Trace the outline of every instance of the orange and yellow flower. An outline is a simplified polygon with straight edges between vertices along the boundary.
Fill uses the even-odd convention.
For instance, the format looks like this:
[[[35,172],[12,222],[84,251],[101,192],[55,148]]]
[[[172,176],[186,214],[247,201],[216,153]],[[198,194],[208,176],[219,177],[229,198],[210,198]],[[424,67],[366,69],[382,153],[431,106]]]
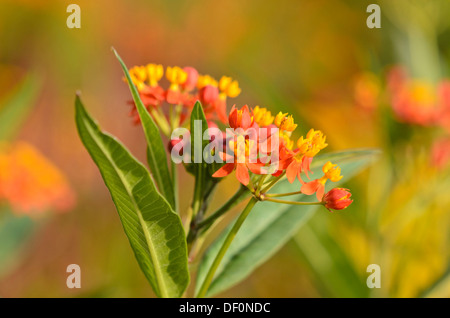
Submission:
[[[196,69],[192,67],[186,67],[182,68],[177,66],[169,67],[164,71],[163,66],[158,64],[149,64],[145,66],[135,66],[129,70],[130,76],[132,81],[137,88],[141,99],[143,103],[149,110],[161,107],[166,103],[177,108],[176,113],[176,119],[168,118],[160,109],[156,112],[150,112],[157,123],[166,122],[182,124],[197,100],[201,102],[206,116],[208,120],[212,120],[217,119],[223,123],[227,123],[227,98],[232,98],[236,97],[240,94],[241,90],[237,81],[225,76],[218,81],[209,75],[200,75]],[[130,114],[134,119],[135,124],[140,122],[138,113],[135,107],[134,101],[129,102],[133,107]],[[164,75],[170,84],[168,89],[165,90],[158,84]],[[161,116],[166,118],[156,118]]]
[[[279,127],[280,130],[288,132],[291,132],[295,130],[297,126],[298,125],[294,123],[294,120],[292,115],[286,116],[289,114],[280,112],[276,115],[274,122],[277,127]]]
[[[266,109],[258,106],[255,106],[252,111],[253,121],[260,127],[265,127],[270,125],[273,124],[274,120],[274,116],[272,116],[271,112]]]
[[[286,167],[286,175],[290,183],[293,183],[296,177],[303,183],[301,177],[301,173],[304,172],[308,178],[308,173],[310,170],[310,165],[313,157],[317,155],[319,151],[325,148],[328,144],[325,142],[326,138],[321,131],[317,130],[311,129],[307,134],[305,139],[302,135],[297,141],[297,149],[288,153],[291,155],[286,157],[288,158],[283,158],[282,163],[283,166]]]
[[[0,201],[5,201],[15,213],[22,214],[40,214],[51,211],[66,211],[72,208],[75,202],[75,196],[66,179],[62,173],[50,162],[32,146],[23,142],[10,146],[2,146],[0,153]]]
[[[241,135],[229,141],[229,147],[233,152],[234,156],[229,160],[233,162],[228,162],[213,174],[212,176],[218,178],[228,176],[232,171],[236,170],[236,177],[239,182],[246,186],[249,184],[250,180],[249,170],[253,173],[257,174],[261,174],[261,168],[265,165],[255,160],[251,160],[252,156],[251,155],[253,145],[251,140],[246,140],[244,136]],[[223,153],[223,160],[226,161],[229,159],[229,155]]]
[[[329,161],[323,166],[322,170],[324,174],[321,178],[305,183],[301,187],[301,192],[307,195],[311,195],[315,193],[318,200],[321,201],[323,197],[327,180],[334,182],[336,182],[342,179],[341,173],[341,169],[335,164],[333,164]]]

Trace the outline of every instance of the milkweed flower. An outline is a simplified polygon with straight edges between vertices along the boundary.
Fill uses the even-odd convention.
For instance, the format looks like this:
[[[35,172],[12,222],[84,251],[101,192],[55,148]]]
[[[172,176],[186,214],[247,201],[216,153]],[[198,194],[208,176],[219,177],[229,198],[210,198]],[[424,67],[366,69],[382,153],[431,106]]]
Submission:
[[[302,135],[297,141],[297,149],[287,152],[292,155],[283,160],[283,164],[286,168],[286,175],[290,183],[293,183],[296,178],[297,177],[302,184],[301,173],[304,171],[308,178],[308,173],[310,170],[310,166],[313,157],[317,155],[319,151],[327,147],[326,138],[321,131],[317,130],[311,129],[307,134],[305,139]]]
[[[257,106],[256,105],[253,109],[252,113],[253,117],[253,121],[259,126],[262,127],[266,127],[270,125],[274,122],[274,116],[272,116],[271,112],[264,108]]]
[[[376,76],[372,73],[367,72],[362,74],[361,74],[355,79],[354,84],[354,99],[357,106],[365,110],[369,111],[373,111],[377,106],[381,91],[381,86],[380,82]]]
[[[184,91],[192,91],[197,85],[198,78],[199,76],[198,72],[195,68],[191,67],[185,67],[184,66],[183,71],[186,72],[187,76],[186,80],[181,86]]]
[[[173,104],[179,104],[183,102],[183,95],[180,91],[180,85],[183,85],[186,81],[188,77],[188,73],[176,65],[175,67],[167,67],[166,73],[166,77],[169,81],[171,83],[169,88],[166,93],[166,99],[168,103]]]
[[[442,80],[436,86],[429,82],[408,77],[405,71],[398,67],[396,67],[389,72],[388,77],[388,90],[390,97],[390,101],[395,114],[399,120],[407,123],[425,126],[437,125],[441,124],[445,127],[447,115],[450,119],[450,82],[447,80]]]
[[[197,88],[200,89],[208,85],[215,86],[213,87],[218,87],[218,82],[212,76],[205,74],[207,75],[199,75],[198,77],[197,84]]]
[[[241,90],[237,81],[235,80],[233,81],[231,77],[223,76],[222,76],[219,82],[219,88],[221,92],[220,95],[221,98],[224,99],[227,97],[232,97],[230,98],[236,97],[240,94]]]
[[[145,66],[135,66],[128,70],[133,84],[137,87],[141,100],[165,134],[168,135],[170,132],[169,126],[173,126],[182,125],[197,100],[199,100],[202,104],[205,115],[208,120],[213,120],[217,119],[223,123],[227,123],[227,98],[232,98],[236,97],[240,94],[241,90],[237,81],[225,76],[218,81],[209,75],[202,75],[193,67],[182,67],[177,66],[169,67],[164,71],[163,65],[158,64],[149,64]],[[134,118],[134,124],[141,122],[133,100],[129,102],[133,107],[129,115]],[[164,75],[170,84],[168,89],[164,89],[158,84]],[[162,108],[167,103],[172,109],[167,112],[163,111]]]
[[[284,131],[291,132],[295,130],[297,126],[298,125],[294,123],[293,115],[286,116],[289,114],[280,112],[276,115],[274,124],[281,129],[280,130]]]
[[[219,95],[219,93],[218,88],[212,85],[205,85],[199,92],[199,98],[202,103],[202,105],[213,105],[217,99]]]
[[[329,160],[328,162],[324,164],[322,170],[324,174],[321,178],[305,183],[301,187],[301,192],[307,195],[311,195],[315,193],[318,200],[321,201],[323,197],[327,180],[334,182],[336,182],[342,179],[341,173],[341,169],[336,164],[332,164]]]
[[[129,72],[130,76],[134,85],[136,85],[138,89],[143,89],[145,86],[145,82],[147,78],[147,71],[145,67],[146,66],[136,66],[129,70]]]
[[[75,195],[63,174],[49,161],[32,146],[23,142],[10,146],[4,146],[0,151],[0,201],[5,201],[16,214],[41,214],[52,210],[61,212],[66,211],[72,208],[75,202]]]
[[[354,200],[350,199],[351,195],[350,190],[343,188],[333,188],[333,189],[326,193],[323,198],[322,201],[325,207],[331,212],[331,210],[341,210],[347,208],[353,201]]]
[[[233,162],[228,162],[213,174],[212,176],[216,178],[224,177],[228,175],[233,171],[236,170],[236,177],[239,182],[246,186],[250,183],[249,169],[253,173],[257,174],[261,174],[261,168],[265,165],[259,162],[254,163],[250,156],[251,152],[251,148],[253,147],[252,140],[245,140],[244,136],[240,135],[234,140],[229,140],[229,147],[233,152],[234,157],[230,160],[229,155],[223,152],[223,160],[226,161],[231,161]]]
[[[249,109],[247,105],[244,105],[241,109],[237,109],[234,104],[230,112],[230,114],[228,120],[229,122],[229,126],[234,129],[241,128],[245,130],[246,130],[252,126],[253,122]]]
[[[437,168],[439,169],[443,169],[444,168],[450,164],[450,137],[446,137],[446,138],[439,139],[433,143],[431,153],[431,164]]]

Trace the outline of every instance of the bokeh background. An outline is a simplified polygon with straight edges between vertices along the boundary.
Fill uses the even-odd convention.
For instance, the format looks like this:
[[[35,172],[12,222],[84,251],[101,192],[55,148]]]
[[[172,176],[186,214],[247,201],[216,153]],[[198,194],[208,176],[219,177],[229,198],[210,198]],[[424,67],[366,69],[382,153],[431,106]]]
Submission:
[[[450,51],[450,6],[447,0],[345,1],[260,1],[152,0],[120,1],[0,0],[0,96],[7,95],[28,73],[38,77],[41,84],[31,113],[16,138],[33,145],[65,175],[76,196],[76,204],[67,213],[51,213],[38,219],[39,226],[33,227],[14,264],[0,274],[0,297],[149,297],[153,294],[133,255],[108,192],[97,169],[78,138],[74,122],[74,99],[76,91],[80,91],[86,106],[103,128],[118,137],[140,160],[146,157],[142,131],[131,123],[127,102],[130,98],[120,67],[111,50],[112,45],[129,66],[153,62],[165,65],[192,66],[217,78],[228,74],[239,81],[242,93],[233,103],[266,106],[275,112],[282,110],[292,112],[299,123],[299,132],[306,132],[312,127],[322,130],[327,136],[331,151],[359,147],[378,147],[384,152],[380,160],[349,183],[355,202],[346,211],[332,214],[321,211],[277,254],[242,283],[219,296],[228,297],[384,297],[450,296],[450,240],[448,143],[438,146],[439,165],[433,159],[433,144],[449,135],[448,126],[410,122],[392,110],[387,77],[392,66],[402,66],[411,77],[430,84],[431,98],[437,99],[436,86],[449,75]],[[82,273],[82,289],[66,288],[66,266],[79,263]],[[382,288],[371,290],[366,287],[367,265],[380,264],[382,271]],[[382,11],[381,29],[368,29],[366,6],[378,2]],[[81,6],[81,29],[68,29],[66,7],[73,2]],[[220,193],[233,194],[238,183],[230,178],[220,185]],[[182,206],[188,206],[190,193],[182,190]],[[183,174],[182,187],[190,189],[191,177]]]

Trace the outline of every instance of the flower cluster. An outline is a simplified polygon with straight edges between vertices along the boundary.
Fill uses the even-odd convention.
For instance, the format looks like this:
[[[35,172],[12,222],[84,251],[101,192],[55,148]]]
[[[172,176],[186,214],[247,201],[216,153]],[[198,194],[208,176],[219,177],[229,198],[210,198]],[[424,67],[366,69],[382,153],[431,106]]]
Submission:
[[[136,66],[129,70],[131,79],[137,88],[143,103],[165,135],[170,136],[177,128],[182,127],[188,114],[193,107],[196,101],[200,101],[208,123],[208,128],[218,129],[218,123],[222,126],[228,124],[227,130],[211,136],[210,142],[217,144],[213,152],[225,163],[212,174],[212,178],[222,178],[234,172],[237,180],[261,200],[270,198],[266,193],[273,185],[284,177],[292,184],[297,178],[301,185],[298,193],[309,195],[315,194],[320,203],[340,210],[350,204],[352,200],[344,200],[338,204],[329,203],[337,196],[330,196],[324,202],[325,186],[327,181],[336,182],[341,179],[340,168],[328,161],[323,167],[323,176],[313,180],[309,180],[310,166],[314,157],[327,146],[326,138],[320,130],[311,129],[306,135],[294,140],[292,135],[297,126],[292,115],[281,112],[275,115],[266,108],[258,106],[251,108],[246,105],[240,108],[233,106],[227,117],[226,112],[226,99],[237,97],[241,91],[237,81],[225,76],[218,81],[208,75],[200,75],[193,67],[167,67],[165,71],[166,79],[171,83],[166,90],[159,83],[164,75],[163,65],[150,64],[146,66]],[[183,132],[183,138],[174,139],[169,141],[169,151],[174,151],[190,160],[189,152],[191,139]],[[163,104],[169,104],[169,113],[165,114],[162,109]],[[134,107],[132,113],[137,122],[139,117]]]
[[[45,158],[33,147],[26,143],[21,142],[10,146],[3,145],[0,154],[0,201],[6,201],[14,212],[20,214],[37,214],[47,212],[50,210],[61,211],[66,211],[74,206],[75,196],[62,173],[50,162]]]
[[[367,72],[363,73],[358,76],[354,83],[354,100],[356,105],[360,108],[371,113],[380,108],[385,104],[389,106],[392,110],[393,119],[398,122],[409,124],[410,132],[414,131],[417,127],[424,128],[420,134],[427,130],[431,132],[432,129],[436,131],[427,135],[432,138],[432,143],[430,160],[431,164],[439,169],[444,169],[450,162],[450,157],[448,149],[450,137],[450,79],[442,79],[434,83],[428,80],[411,77],[403,66],[394,66],[388,70],[384,86],[374,73]],[[380,112],[384,116],[386,113]],[[392,138],[396,138],[395,134]]]
[[[130,69],[129,73],[134,85],[137,87],[141,100],[163,132],[168,136],[173,129],[183,125],[187,116],[197,100],[202,103],[207,120],[217,120],[226,124],[227,119],[226,112],[227,98],[233,98],[238,96],[241,91],[238,82],[230,77],[222,76],[219,81],[208,75],[201,75],[194,67],[187,67],[181,68],[177,66],[171,67],[167,67],[165,71],[162,65],[153,64],[149,64],[145,66],[136,66]],[[133,107],[131,114],[135,122],[139,122],[139,117],[133,101],[132,103]],[[169,83],[167,90],[163,88],[160,83],[164,76]],[[163,110],[164,103],[169,105],[168,111]]]
[[[268,109],[257,106],[251,109],[246,105],[239,109],[233,107],[229,116],[229,126],[235,130],[240,129],[240,133],[235,133],[231,138],[227,138],[228,147],[235,158],[229,158],[229,153],[224,153],[223,158],[227,163],[212,175],[215,177],[224,177],[235,171],[236,178],[253,192],[257,190],[257,186],[253,185],[252,179],[266,180],[268,169],[262,169],[276,164],[277,169],[270,174],[274,181],[286,175],[288,182],[293,183],[297,178],[301,184],[300,192],[307,195],[316,194],[319,201],[323,199],[327,180],[337,182],[342,178],[340,168],[328,161],[323,167],[323,177],[307,182],[303,180],[302,173],[309,179],[310,166],[313,159],[319,152],[327,146],[326,138],[321,131],[312,129],[307,133],[306,137],[302,136],[295,142],[291,139],[292,133],[297,127],[292,116],[281,112],[274,117]],[[266,148],[270,152],[277,152],[279,156],[270,156],[270,161],[257,155],[262,144],[266,144]],[[351,202],[347,200],[346,204],[334,205],[338,210],[348,206]],[[277,145],[277,149],[273,149],[273,144]],[[273,141],[277,136],[278,142]],[[253,173],[251,177],[249,172]],[[266,129],[267,133],[263,133]]]
[[[388,91],[390,98],[390,102],[397,117],[404,122],[425,126],[436,125],[440,125],[450,130],[450,80],[443,80],[435,86],[428,82],[409,78],[405,71],[399,67],[395,67],[388,73]]]

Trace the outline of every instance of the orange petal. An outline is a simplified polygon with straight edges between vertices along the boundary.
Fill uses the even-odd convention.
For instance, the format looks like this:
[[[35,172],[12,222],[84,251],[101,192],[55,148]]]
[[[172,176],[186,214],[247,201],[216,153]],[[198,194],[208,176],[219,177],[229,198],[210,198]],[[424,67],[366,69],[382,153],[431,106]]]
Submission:
[[[320,183],[317,179],[310,182],[303,184],[301,188],[301,191],[303,194],[310,195],[314,194],[318,189],[320,187]]]
[[[228,163],[226,164],[218,170],[211,176],[215,177],[224,177],[231,173],[234,169],[235,165],[234,163]]]
[[[261,167],[262,167],[265,165],[261,163],[248,163],[246,164],[248,168],[251,172],[257,174],[261,174]]]
[[[298,173],[299,169],[301,170],[301,163],[296,160],[293,160],[286,170],[286,174],[287,178],[290,183],[293,183]]]
[[[319,183],[319,186],[316,193],[316,196],[319,201],[322,201],[323,195],[324,197],[325,186],[321,183]]]
[[[236,176],[239,181],[245,186],[249,184],[249,174],[246,165],[241,163],[237,163],[236,166]]]
[[[310,169],[310,165],[313,159],[312,157],[304,157],[302,160],[302,168],[306,175],[309,180],[309,177],[308,172],[313,172]]]

